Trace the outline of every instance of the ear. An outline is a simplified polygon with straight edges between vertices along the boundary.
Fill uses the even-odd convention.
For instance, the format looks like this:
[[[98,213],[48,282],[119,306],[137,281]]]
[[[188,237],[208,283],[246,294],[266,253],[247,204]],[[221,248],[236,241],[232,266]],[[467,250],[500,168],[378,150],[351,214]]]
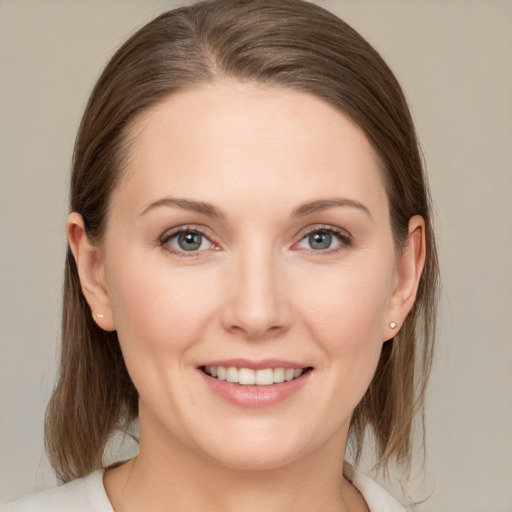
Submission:
[[[424,267],[426,250],[425,239],[425,224],[424,220],[421,216],[417,215],[411,218],[409,222],[408,237],[400,255],[397,261],[397,272],[396,285],[394,289],[388,305],[388,309],[383,328],[383,340],[386,341],[394,337],[397,333],[414,304],[422,272]]]
[[[100,248],[89,240],[86,233],[82,216],[76,212],[72,212],[68,217],[66,224],[66,230],[69,244],[75,260],[83,293],[90,307],[93,318],[99,327],[107,331],[111,331],[115,330],[115,323],[113,317],[107,290],[103,257]]]

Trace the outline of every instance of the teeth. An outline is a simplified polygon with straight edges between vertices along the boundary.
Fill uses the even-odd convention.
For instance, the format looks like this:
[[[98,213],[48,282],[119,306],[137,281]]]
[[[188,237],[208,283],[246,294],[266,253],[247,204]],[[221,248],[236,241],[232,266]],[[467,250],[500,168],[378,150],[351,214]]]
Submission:
[[[260,369],[256,371],[256,384],[261,386],[265,386],[272,385],[274,382],[274,373],[273,369]]]
[[[225,380],[231,383],[237,383],[243,385],[249,385],[268,386],[274,384],[292,380],[301,376],[303,372],[302,368],[295,369],[291,368],[279,368],[271,369],[271,368],[255,370],[249,368],[221,367],[207,366],[203,368],[207,374],[220,380]]]
[[[238,369],[234,367],[228,367],[226,370],[226,381],[229,382],[234,383],[238,382]]]
[[[285,372],[285,380],[288,381],[292,380],[294,377],[294,369],[286,369]]]
[[[276,368],[274,371],[274,382],[277,383],[281,383],[285,381],[285,369],[283,368]]]
[[[239,384],[248,385],[254,385],[256,382],[256,373],[254,370],[246,368],[240,368],[238,371],[238,382]]]

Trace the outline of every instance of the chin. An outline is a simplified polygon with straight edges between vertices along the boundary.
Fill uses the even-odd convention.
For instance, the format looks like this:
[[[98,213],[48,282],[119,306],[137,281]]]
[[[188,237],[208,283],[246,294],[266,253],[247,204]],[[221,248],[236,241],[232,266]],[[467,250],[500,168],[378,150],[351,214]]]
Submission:
[[[280,450],[276,451],[271,448],[264,449],[260,448],[252,450],[246,447],[242,449],[235,448],[228,450],[223,450],[222,453],[209,454],[220,465],[230,469],[234,469],[244,471],[265,471],[282,468],[294,462],[300,458],[300,452],[296,451],[292,452]]]
[[[306,434],[307,429],[295,430],[275,425],[271,428],[264,429],[262,425],[253,424],[251,429],[248,424],[242,431],[238,429],[232,430],[220,438],[211,439],[207,446],[203,446],[202,452],[220,465],[228,468],[251,471],[256,471],[277,469],[291,464],[319,448],[322,442]]]

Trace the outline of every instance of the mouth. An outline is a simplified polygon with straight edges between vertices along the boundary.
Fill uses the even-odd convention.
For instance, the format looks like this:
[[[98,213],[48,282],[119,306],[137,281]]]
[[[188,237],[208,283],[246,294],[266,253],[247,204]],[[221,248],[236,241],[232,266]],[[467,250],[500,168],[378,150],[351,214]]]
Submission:
[[[295,380],[299,378],[306,373],[312,370],[312,367],[298,368],[283,368],[285,367],[253,369],[245,367],[223,366],[201,366],[200,370],[210,377],[218,380],[241,385],[242,386],[271,386]]]

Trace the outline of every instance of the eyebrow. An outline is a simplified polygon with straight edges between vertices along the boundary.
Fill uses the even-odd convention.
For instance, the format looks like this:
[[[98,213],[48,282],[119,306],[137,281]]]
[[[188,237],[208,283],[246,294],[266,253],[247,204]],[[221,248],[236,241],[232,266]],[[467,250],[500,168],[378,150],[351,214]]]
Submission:
[[[360,202],[354,200],[343,198],[334,198],[330,199],[325,199],[315,200],[304,204],[295,209],[291,215],[300,217],[309,215],[316,212],[336,207],[343,207],[347,206],[359,209],[365,212],[371,218],[371,214],[368,208]]]
[[[152,210],[159,207],[176,207],[202,214],[212,218],[225,218],[224,214],[217,208],[210,203],[181,198],[166,197],[153,202],[142,211],[140,215],[143,215]],[[368,208],[358,201],[342,198],[333,198],[331,199],[325,199],[315,200],[304,204],[293,210],[292,216],[299,217],[306,216],[319,211],[337,207],[353,207],[361,210],[371,217],[371,214]]]
[[[159,207],[176,207],[202,214],[212,218],[223,218],[224,216],[222,212],[214,206],[209,203],[198,201],[181,198],[165,197],[150,204],[142,211],[140,215],[143,215],[152,210]]]

